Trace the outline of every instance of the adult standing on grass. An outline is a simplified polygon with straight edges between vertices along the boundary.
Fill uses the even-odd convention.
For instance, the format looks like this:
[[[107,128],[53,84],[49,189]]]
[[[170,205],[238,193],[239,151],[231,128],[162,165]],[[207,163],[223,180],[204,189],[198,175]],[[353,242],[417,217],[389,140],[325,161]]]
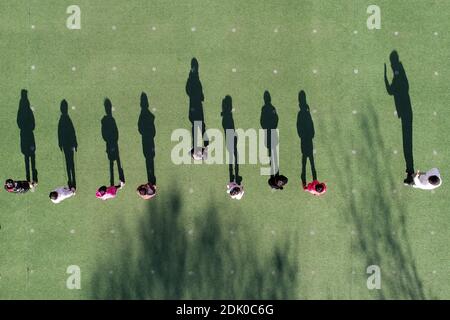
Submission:
[[[391,52],[390,57],[391,67],[394,74],[392,82],[390,84],[387,77],[387,68],[385,63],[384,66],[384,79],[387,92],[389,95],[394,96],[394,99],[397,115],[401,119],[402,129],[403,149],[406,166],[406,179],[404,179],[404,185],[413,185],[414,164],[413,157],[413,115],[410,97],[409,94],[409,83],[402,63],[399,59],[399,54],[395,50]]]
[[[21,151],[24,156],[25,167],[26,173],[26,179],[34,185],[36,185],[38,181],[38,173],[36,167],[35,153],[36,149],[35,138],[34,134],[35,124],[35,118],[28,99],[28,94],[27,90],[23,89],[21,91],[21,98],[19,103],[19,107],[17,115],[17,124],[20,130],[20,137]],[[31,175],[30,172],[30,163],[31,165]]]
[[[186,93],[189,97],[189,118],[192,128],[192,155],[197,155],[201,149],[202,154],[206,154],[205,149],[208,145],[208,141],[205,135],[206,127],[204,119],[203,105],[204,97],[202,86],[199,76],[199,64],[195,56],[191,61],[191,67],[185,89]],[[202,137],[199,142],[198,132],[201,132]]]

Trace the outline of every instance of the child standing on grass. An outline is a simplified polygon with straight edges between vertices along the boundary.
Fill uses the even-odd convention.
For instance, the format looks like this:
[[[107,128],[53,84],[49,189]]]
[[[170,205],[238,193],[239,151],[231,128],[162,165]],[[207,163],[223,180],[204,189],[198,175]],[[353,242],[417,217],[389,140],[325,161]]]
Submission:
[[[270,186],[272,189],[283,190],[284,186],[288,183],[288,178],[285,176],[278,173],[274,175],[268,180],[269,187]]]
[[[13,193],[22,194],[26,193],[31,190],[33,193],[37,184],[38,183],[35,183],[27,181],[15,181],[11,179],[7,179],[4,185],[5,190],[8,192]]]
[[[156,185],[150,184],[152,183],[148,183],[146,184],[140,185],[137,189],[137,193],[142,199],[147,200],[148,200],[156,196]]]
[[[243,197],[244,193],[244,189],[242,185],[240,185],[233,181],[234,182],[229,182],[227,185],[227,192],[233,200],[234,199],[239,200]]]
[[[116,197],[118,190],[122,189],[125,184],[123,181],[120,181],[120,185],[116,186],[109,186],[111,187],[102,186],[97,190],[96,195],[97,198],[102,200],[106,200],[111,199]]]
[[[413,187],[416,188],[424,190],[431,190],[436,188],[440,186],[442,183],[439,170],[437,168],[433,168],[427,172],[423,172],[417,171],[417,173],[413,176],[414,182]]]
[[[325,183],[322,182],[322,183],[317,180],[313,180],[312,182],[304,186],[303,187],[304,190],[316,196],[318,196],[323,195],[326,191],[327,189]]]
[[[73,186],[72,188],[66,187],[60,187],[50,192],[49,197],[52,202],[56,204],[57,204],[68,198],[69,198],[75,195],[75,189]]]

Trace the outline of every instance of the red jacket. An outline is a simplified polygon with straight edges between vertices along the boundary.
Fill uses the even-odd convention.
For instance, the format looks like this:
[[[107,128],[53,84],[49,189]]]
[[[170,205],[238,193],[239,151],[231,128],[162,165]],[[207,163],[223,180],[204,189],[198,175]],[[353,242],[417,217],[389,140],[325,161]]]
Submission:
[[[317,196],[324,194],[326,192],[327,188],[325,184],[326,183],[322,183],[324,187],[322,192],[321,193],[317,192],[315,188],[316,186],[317,185],[321,183],[317,180],[314,180],[314,181],[310,183],[306,186],[304,188],[305,191],[309,192],[314,195],[318,195]]]

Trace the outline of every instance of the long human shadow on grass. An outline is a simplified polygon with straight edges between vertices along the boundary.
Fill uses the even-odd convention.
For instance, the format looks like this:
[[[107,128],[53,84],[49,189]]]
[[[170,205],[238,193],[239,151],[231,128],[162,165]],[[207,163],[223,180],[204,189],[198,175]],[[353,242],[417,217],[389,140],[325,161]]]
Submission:
[[[356,155],[342,152],[342,148],[351,141],[345,134],[338,120],[332,124],[332,132],[335,142],[332,146],[338,146],[340,150],[330,148],[327,153],[332,161],[331,166],[336,174],[336,189],[345,192],[343,205],[340,210],[354,227],[356,243],[352,243],[352,250],[356,249],[365,260],[366,267],[370,265],[380,265],[382,282],[380,290],[372,290],[381,299],[423,299],[427,298],[416,264],[407,229],[406,222],[408,214],[408,207],[398,192],[394,192],[397,185],[401,187],[393,173],[392,167],[393,159],[390,151],[385,147],[381,124],[373,106],[369,105],[358,119],[358,132],[362,137],[362,144],[356,147]],[[362,278],[360,286],[365,286],[366,278]],[[334,160],[339,158],[343,160],[343,164]],[[357,185],[362,178],[364,185]],[[322,126],[325,131],[326,126]]]
[[[35,119],[34,114],[31,108],[30,102],[28,98],[28,91],[22,88],[21,95],[17,116],[17,124],[20,130],[20,141],[21,151],[24,157],[25,169],[27,182],[28,181],[38,182],[38,172],[36,168],[36,146],[34,133],[35,127]],[[31,165],[31,171],[30,168],[30,163]]]
[[[110,171],[110,184],[111,186],[115,185],[114,172],[114,162],[118,163],[117,164],[119,179],[120,181],[125,182],[125,178],[124,173],[121,162],[118,143],[119,137],[119,133],[116,122],[112,114],[112,104],[109,98],[105,98],[104,103],[105,115],[101,121],[101,130],[103,139],[106,144],[106,152],[108,156]]]
[[[61,101],[60,108],[61,114],[60,119],[58,125],[58,143],[60,150],[64,153],[68,183],[68,188],[76,188],[76,179],[75,168],[74,153],[77,152],[78,145],[75,128],[71,119],[68,112],[68,104],[65,99]]]
[[[299,271],[296,238],[275,242],[269,254],[263,254],[258,247],[259,239],[249,235],[248,228],[239,227],[239,222],[221,219],[219,211],[213,205],[201,211],[192,228],[192,235],[183,225],[185,205],[177,190],[165,200],[159,199],[149,205],[140,222],[138,231],[126,235],[121,243],[126,244],[100,263],[92,279],[91,298],[98,299],[280,299],[297,298],[298,276]]]
[[[154,167],[155,149],[155,142],[154,140],[156,135],[155,120],[155,115],[149,111],[149,103],[147,94],[145,92],[141,92],[140,103],[141,110],[138,121],[138,130],[142,138],[142,146],[143,154],[145,158],[146,162],[147,182],[152,184],[156,184],[156,179]]]

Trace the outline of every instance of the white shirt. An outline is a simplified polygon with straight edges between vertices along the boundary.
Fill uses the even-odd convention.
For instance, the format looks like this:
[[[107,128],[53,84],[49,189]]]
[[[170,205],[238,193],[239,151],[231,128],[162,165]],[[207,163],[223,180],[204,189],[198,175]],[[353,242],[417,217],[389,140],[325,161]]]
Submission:
[[[231,190],[232,190],[237,187],[238,189],[239,187],[240,191],[238,194],[229,196],[233,199],[239,200],[243,197],[244,193],[244,191],[243,186],[239,185],[238,184],[234,182],[231,182],[227,184],[227,193],[230,194]]]
[[[57,204],[68,198],[69,198],[76,194],[75,193],[67,187],[60,187],[56,189],[55,188],[54,192],[57,192],[58,195],[56,200],[51,199],[52,202],[56,204]]]
[[[420,173],[415,175],[414,178],[414,183],[413,187],[425,190],[430,190],[434,189],[438,187],[442,184],[442,180],[440,176],[439,170],[436,168],[434,168],[425,173]],[[428,180],[430,176],[435,176],[439,177],[440,182],[436,185],[432,185]]]

